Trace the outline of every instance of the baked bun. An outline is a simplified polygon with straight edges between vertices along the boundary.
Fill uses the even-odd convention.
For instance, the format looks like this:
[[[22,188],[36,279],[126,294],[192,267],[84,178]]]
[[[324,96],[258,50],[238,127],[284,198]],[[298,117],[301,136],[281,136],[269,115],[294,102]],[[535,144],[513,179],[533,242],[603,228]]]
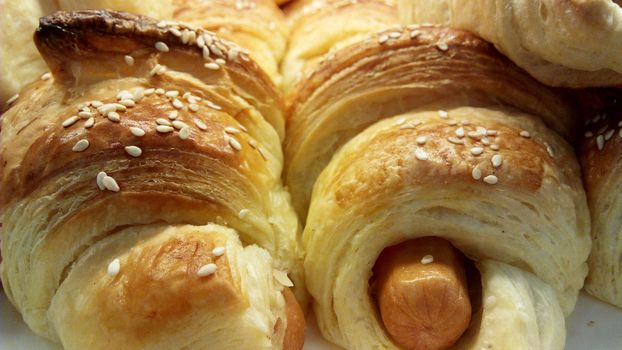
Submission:
[[[53,76],[29,85],[4,115],[0,139],[0,209],[3,226],[3,284],[7,295],[36,333],[62,343],[67,349],[108,348],[115,342],[122,348],[183,348],[191,340],[216,348],[281,349],[288,328],[283,299],[275,294],[282,288],[272,282],[274,269],[281,284],[292,286],[287,275],[294,281],[297,297],[305,297],[300,263],[302,255],[297,242],[298,223],[280,179],[282,157],[280,142],[284,136],[284,122],[281,96],[269,77],[239,48],[207,31],[182,25],[162,25],[145,17],[112,11],[58,12],[42,19],[34,39]],[[196,42],[183,43],[176,33],[187,30],[216,44],[223,51],[205,56]],[[192,327],[211,328],[209,322],[219,322],[223,327],[185,338]],[[210,252],[213,246],[225,246],[225,256],[215,259]],[[120,323],[128,325],[117,340],[105,335],[116,333]],[[220,331],[234,343],[218,335],[223,342],[212,342]],[[234,233],[235,229],[242,244],[262,247],[242,248]],[[116,278],[104,277],[107,267]],[[214,277],[211,264],[214,260],[217,267]],[[112,263],[118,257],[120,271]],[[114,299],[125,294],[128,300]],[[235,58],[228,53],[239,50]],[[96,306],[81,307],[81,302]],[[80,326],[84,333],[73,331]]]
[[[404,0],[398,0],[400,9],[399,13],[403,24],[416,23],[434,23],[471,31],[491,42],[513,61],[543,83],[554,86],[578,87],[599,86],[622,86],[622,61],[619,56],[622,51],[622,8],[619,1],[605,0]]]

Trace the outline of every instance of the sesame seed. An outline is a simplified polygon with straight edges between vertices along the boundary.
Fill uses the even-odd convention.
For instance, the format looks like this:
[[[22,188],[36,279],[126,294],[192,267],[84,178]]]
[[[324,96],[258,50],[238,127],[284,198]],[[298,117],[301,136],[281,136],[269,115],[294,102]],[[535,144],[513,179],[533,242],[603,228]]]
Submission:
[[[241,209],[238,214],[238,217],[242,219],[246,217],[250,211],[248,210],[250,209]]]
[[[81,152],[85,150],[89,147],[90,144],[88,140],[86,139],[82,139],[78,141],[77,141],[72,148],[72,151],[75,152]]]
[[[496,154],[492,156],[491,160],[492,166],[496,168],[501,166],[503,161],[503,159],[502,155],[498,154]]]
[[[120,271],[120,260],[117,258],[110,262],[107,268],[107,274],[112,277],[115,277]]]
[[[120,189],[120,188],[115,179],[110,176],[105,176],[104,178],[103,176],[102,182],[105,188],[110,191],[114,192],[118,192]]]
[[[190,127],[186,126],[187,127],[183,127],[179,132],[179,137],[183,140],[188,139],[190,135],[191,131]]]
[[[68,118],[64,121],[63,120],[62,126],[65,128],[69,127],[74,124],[79,120],[79,117],[74,115]]]
[[[415,157],[419,160],[420,160],[424,161],[429,159],[429,157],[428,153],[424,150],[420,148],[417,148],[415,151]]]
[[[142,155],[142,149],[136,146],[127,146],[126,145],[125,150],[130,156],[134,157],[138,157]]]
[[[232,127],[225,127],[225,132],[232,134],[239,134],[240,132],[241,131],[236,128]]]
[[[130,66],[133,66],[135,61],[133,57],[129,55],[125,55],[124,58],[125,63]]]
[[[450,143],[457,144],[464,144],[464,140],[459,139],[455,137],[448,137],[447,139]]]
[[[157,64],[151,69],[150,74],[150,76],[159,75],[160,75],[166,72],[166,67],[162,65],[158,64]]]
[[[118,113],[116,112],[111,112],[107,114],[107,119],[108,119],[113,122],[120,122],[120,117]]]
[[[486,138],[482,138],[481,140],[482,144],[486,145],[490,145],[490,141]]]
[[[486,135],[491,136],[495,136],[499,133],[495,130],[487,130],[486,133]]]
[[[387,34],[383,34],[378,37],[378,42],[379,44],[383,44],[388,41],[389,37]]]
[[[116,110],[116,108],[115,104],[105,104],[97,108],[98,112],[103,115],[107,115],[107,114]]]
[[[185,123],[181,121],[178,120],[172,121],[172,126],[176,129],[180,130],[185,127],[187,127],[189,126]],[[170,125],[171,125],[171,124],[167,124]]]
[[[546,149],[547,149],[547,153],[548,153],[550,157],[554,157],[554,153],[553,150],[548,143],[545,143]]]
[[[177,119],[178,115],[178,111],[174,110],[168,113],[168,118],[171,120],[173,120]]]
[[[217,110],[221,110],[221,107],[217,105],[210,101],[205,101],[206,104],[211,108]]]
[[[198,119],[194,119],[194,123],[196,124],[198,128],[202,130],[206,130],[208,129],[206,124],[202,121]]]
[[[169,133],[175,130],[172,126],[163,125],[159,125],[156,127],[156,131],[162,133]]]
[[[622,121],[619,121],[617,124],[618,127],[622,127]]]
[[[608,129],[608,125],[604,125],[604,126],[600,128],[597,132],[597,134],[602,134]]]
[[[495,151],[497,151],[501,148],[496,144],[492,144],[491,146],[490,144],[490,148]]]
[[[447,119],[449,115],[447,111],[441,110],[439,110],[438,113],[439,117],[443,119]]]
[[[89,104],[93,107],[97,108],[103,106],[103,102],[97,100],[93,100],[92,102],[91,100]]]
[[[599,135],[596,137],[596,141],[598,150],[602,150],[604,147],[604,141],[605,143],[604,137],[603,135]]]
[[[410,32],[410,39],[414,39],[416,38],[421,34],[420,31],[416,30]]]
[[[179,96],[179,91],[175,90],[169,90],[171,91],[166,91],[165,96],[171,98],[175,98]]]
[[[174,27],[170,28],[169,27],[169,32],[170,32],[177,37],[180,37],[182,35],[181,31],[180,31],[176,28],[172,28]]]
[[[159,41],[155,43],[155,47],[158,51],[163,52],[167,52],[169,51],[169,47],[163,42]]]
[[[45,81],[50,79],[52,76],[50,72],[48,72],[41,75],[40,79]]]
[[[462,138],[466,135],[465,134],[464,128],[460,127],[461,128],[456,129],[455,133],[457,137]]]
[[[404,117],[400,117],[402,118],[398,118],[395,123],[396,125],[400,125],[405,123],[406,122],[406,118]]]
[[[615,132],[615,130],[614,129],[610,129],[606,134],[605,132],[605,140],[607,141],[611,139]]]
[[[105,188],[104,183],[103,185],[103,180],[107,175],[106,173],[102,171],[103,172],[99,172],[96,177],[96,182],[100,190],[104,190]]]
[[[226,61],[225,60],[221,58],[217,58],[216,60],[215,58],[215,63],[216,63],[221,66],[225,65],[226,63]]]
[[[396,39],[401,37],[402,33],[400,32],[392,32],[388,34],[390,38]]]
[[[436,45],[439,50],[443,51],[447,51],[448,49],[448,45],[445,43],[439,43]]]
[[[203,36],[199,36],[197,39],[196,44],[199,48],[203,48],[205,46],[205,42]]]
[[[130,131],[134,136],[141,137],[145,135],[145,131],[142,129],[138,127],[129,127]]]
[[[164,21],[161,21],[159,22],[155,25],[159,28],[161,28],[161,29],[166,27],[167,25],[168,24]]]
[[[117,111],[126,111],[127,109],[128,108],[124,105],[118,103],[114,103],[112,104],[114,107],[116,112]]]
[[[425,136],[420,136],[416,138],[416,143],[420,145],[421,145],[425,144],[427,139],[426,138]]]
[[[210,57],[210,51],[208,46],[206,45],[202,47],[202,56],[204,60],[208,60]]]
[[[204,64],[204,67],[211,70],[217,70],[221,67],[217,64],[218,63],[212,62]]]
[[[91,118],[87,119],[86,123],[85,121],[84,127],[88,129],[94,126],[95,122],[95,120],[92,116]]]
[[[184,104],[178,99],[174,99],[172,102],[173,107],[177,108],[178,109],[179,109],[183,108]]]
[[[205,277],[210,275],[216,272],[217,268],[217,265],[213,263],[209,263],[200,267],[197,272],[197,276],[200,277]]]
[[[421,259],[421,263],[425,265],[432,263],[434,261],[434,257],[431,255],[426,255]]]
[[[622,138],[622,129],[620,129],[619,133],[619,137]]]
[[[149,89],[145,89],[143,93],[147,96],[152,94],[156,91],[155,90],[154,88],[147,88]]]
[[[531,136],[529,132],[525,130],[521,130],[523,131],[520,131],[519,135],[522,137],[526,138],[530,138]]]
[[[472,147],[470,151],[472,155],[473,155],[477,156],[482,154],[483,152],[483,148],[481,147]]]
[[[221,57],[223,54],[222,55],[222,50],[214,44],[213,43],[210,47],[211,52],[212,52],[217,56]]]
[[[14,102],[19,98],[19,94],[16,94],[14,95],[8,99],[6,103],[7,105],[11,105]]]
[[[483,181],[487,183],[488,184],[496,184],[498,182],[498,178],[494,175],[489,175],[485,177],[484,177]]]
[[[188,109],[194,112],[198,111],[199,107],[197,104],[191,103],[190,105],[189,103]]]
[[[131,107],[135,106],[135,101],[131,99],[125,99],[120,101],[119,100],[119,105],[120,104],[126,107]]]
[[[170,126],[172,125],[170,121],[164,118],[159,118],[157,119],[156,120],[156,124],[161,125],[165,125]]]
[[[478,180],[481,178],[482,174],[481,170],[479,168],[476,167],[472,170],[471,174],[473,179]]]
[[[584,133],[584,137],[587,138],[593,137],[595,135],[590,131],[588,131]]]
[[[227,57],[229,61],[233,61],[237,60],[239,52],[240,51],[236,48],[231,48],[228,52]]]
[[[238,140],[233,137],[231,137],[227,136],[229,145],[236,150],[239,151],[241,150],[241,145]]]
[[[217,257],[224,255],[225,251],[225,247],[219,246],[220,247],[216,247],[212,250],[212,254]]]
[[[161,95],[165,94],[165,90],[161,88],[157,88],[155,91],[156,94]]]

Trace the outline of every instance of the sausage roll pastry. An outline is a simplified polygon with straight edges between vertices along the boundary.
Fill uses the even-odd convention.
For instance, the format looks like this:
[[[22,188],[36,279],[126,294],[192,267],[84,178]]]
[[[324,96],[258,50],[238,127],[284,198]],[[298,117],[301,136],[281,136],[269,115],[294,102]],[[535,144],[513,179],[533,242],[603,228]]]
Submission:
[[[67,349],[301,349],[304,323],[299,305],[289,290],[295,282],[294,293],[304,296],[300,263],[302,255],[297,242],[298,223],[280,179],[282,160],[280,141],[284,136],[283,101],[271,80],[239,47],[205,30],[182,25],[162,24],[148,18],[115,11],[58,12],[41,20],[34,39],[53,76],[28,85],[4,116],[0,136],[0,209],[2,224],[2,279],[6,294],[35,333],[61,343]],[[197,39],[220,48],[206,54]],[[192,31],[192,40],[184,41],[177,33]]]
[[[417,23],[434,23],[471,31],[491,42],[501,51],[517,64],[539,80],[547,85],[574,87],[601,86],[621,86],[622,80],[622,1],[618,0],[398,0],[401,20],[404,24]]]
[[[296,85],[290,95],[286,158],[286,180],[306,225],[303,235],[306,280],[322,334],[330,341],[349,349],[564,349],[565,340],[564,317],[572,311],[587,272],[587,259],[590,248],[589,214],[575,153],[562,136],[572,137],[578,120],[570,93],[546,87],[504,58],[489,44],[467,32],[428,25],[383,31],[337,52]]]

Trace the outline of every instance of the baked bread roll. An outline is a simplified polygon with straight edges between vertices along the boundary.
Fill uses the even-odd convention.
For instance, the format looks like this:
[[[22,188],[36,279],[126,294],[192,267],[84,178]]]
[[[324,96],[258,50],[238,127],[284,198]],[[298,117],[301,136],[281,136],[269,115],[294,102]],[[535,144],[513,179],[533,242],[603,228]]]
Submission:
[[[607,86],[622,86],[622,61],[619,56],[622,51],[622,9],[619,1],[605,0],[407,0],[398,0],[400,9],[399,13],[403,24],[418,23],[436,23],[471,31],[491,42],[502,52],[540,81],[548,85],[572,87]]]
[[[298,209],[304,213],[309,197],[310,201],[303,237],[306,281],[323,336],[346,349],[445,349],[451,345],[458,349],[563,349],[565,340],[564,316],[572,311],[587,271],[586,262],[590,248],[589,215],[578,164],[571,147],[555,131],[570,137],[576,129],[573,104],[563,91],[545,87],[503,57],[484,41],[464,31],[430,26],[423,26],[380,32],[369,39],[337,51],[333,58],[320,64],[307,79],[301,81],[292,92],[286,147],[288,184]],[[395,273],[397,264],[383,257],[404,244],[419,244],[430,236],[450,243],[475,264],[475,277],[466,272],[472,315],[463,306],[456,309],[460,317],[466,315],[471,322],[465,332],[450,342],[437,342],[434,334],[410,341],[409,334],[420,332],[411,316],[402,325],[402,334],[391,325],[391,308],[402,308],[406,314],[417,310],[412,303],[422,299],[417,295],[401,297],[407,285],[392,283],[403,291],[389,292],[389,298],[404,298],[387,307],[384,278]],[[452,315],[450,308],[465,296],[434,292],[431,282],[426,281],[415,293],[429,293],[424,299],[426,321],[450,323],[438,315]],[[441,242],[420,250],[410,248],[424,266],[438,261],[448,268],[442,274],[455,280],[456,288],[462,289],[463,267],[452,258],[434,256]],[[424,272],[415,278],[427,278]]]
[[[394,0],[370,0],[366,1],[334,0],[299,0],[288,5],[285,9],[288,24],[291,32],[288,49],[284,58],[281,70],[283,77],[283,89],[288,92],[296,82],[306,76],[322,59],[330,59],[331,53],[338,49],[366,38],[370,34],[398,24],[397,8]]]
[[[622,133],[620,129],[622,122],[622,109],[619,102],[622,95],[619,91],[605,92],[602,108],[588,120],[581,148],[581,159],[587,196],[592,216],[592,226],[593,246],[589,261],[590,270],[585,287],[586,291],[598,298],[616,306],[622,308],[622,242],[621,238],[622,226],[621,220],[622,214],[622,202],[620,198],[620,164],[622,164]]]
[[[278,69],[279,64],[285,52],[288,35],[288,29],[282,12],[275,4],[273,0],[167,0],[172,2],[173,10],[172,20],[185,23],[214,32],[221,37],[234,42],[247,50],[253,60],[279,85],[281,81]]]
[[[54,77],[30,84],[4,116],[0,139],[0,207],[3,221],[2,280],[7,295],[36,333],[62,343],[66,349],[153,348],[300,349],[302,317],[293,298],[280,296],[284,286],[294,286],[297,296],[304,296],[300,263],[302,255],[297,243],[298,222],[280,181],[282,158],[280,142],[285,132],[281,97],[269,77],[238,47],[206,31],[182,25],[161,25],[145,17],[112,11],[59,12],[42,20],[34,38]],[[183,43],[176,33],[187,30],[217,45],[223,52],[205,55],[197,42]]]

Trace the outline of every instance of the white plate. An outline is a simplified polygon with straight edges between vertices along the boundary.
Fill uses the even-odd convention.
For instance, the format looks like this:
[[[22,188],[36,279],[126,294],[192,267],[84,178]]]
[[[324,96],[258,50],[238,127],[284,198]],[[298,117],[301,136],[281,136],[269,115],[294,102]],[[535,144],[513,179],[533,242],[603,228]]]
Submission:
[[[567,343],[566,350],[622,350],[622,311],[590,297],[586,294],[582,294],[574,312],[567,321]],[[22,321],[21,317],[8,301],[2,292],[0,294],[0,350],[14,350],[18,349],[39,350],[59,350],[60,347],[34,335]],[[307,337],[304,350],[332,350],[339,349],[322,339],[313,319],[309,316],[307,331]]]

